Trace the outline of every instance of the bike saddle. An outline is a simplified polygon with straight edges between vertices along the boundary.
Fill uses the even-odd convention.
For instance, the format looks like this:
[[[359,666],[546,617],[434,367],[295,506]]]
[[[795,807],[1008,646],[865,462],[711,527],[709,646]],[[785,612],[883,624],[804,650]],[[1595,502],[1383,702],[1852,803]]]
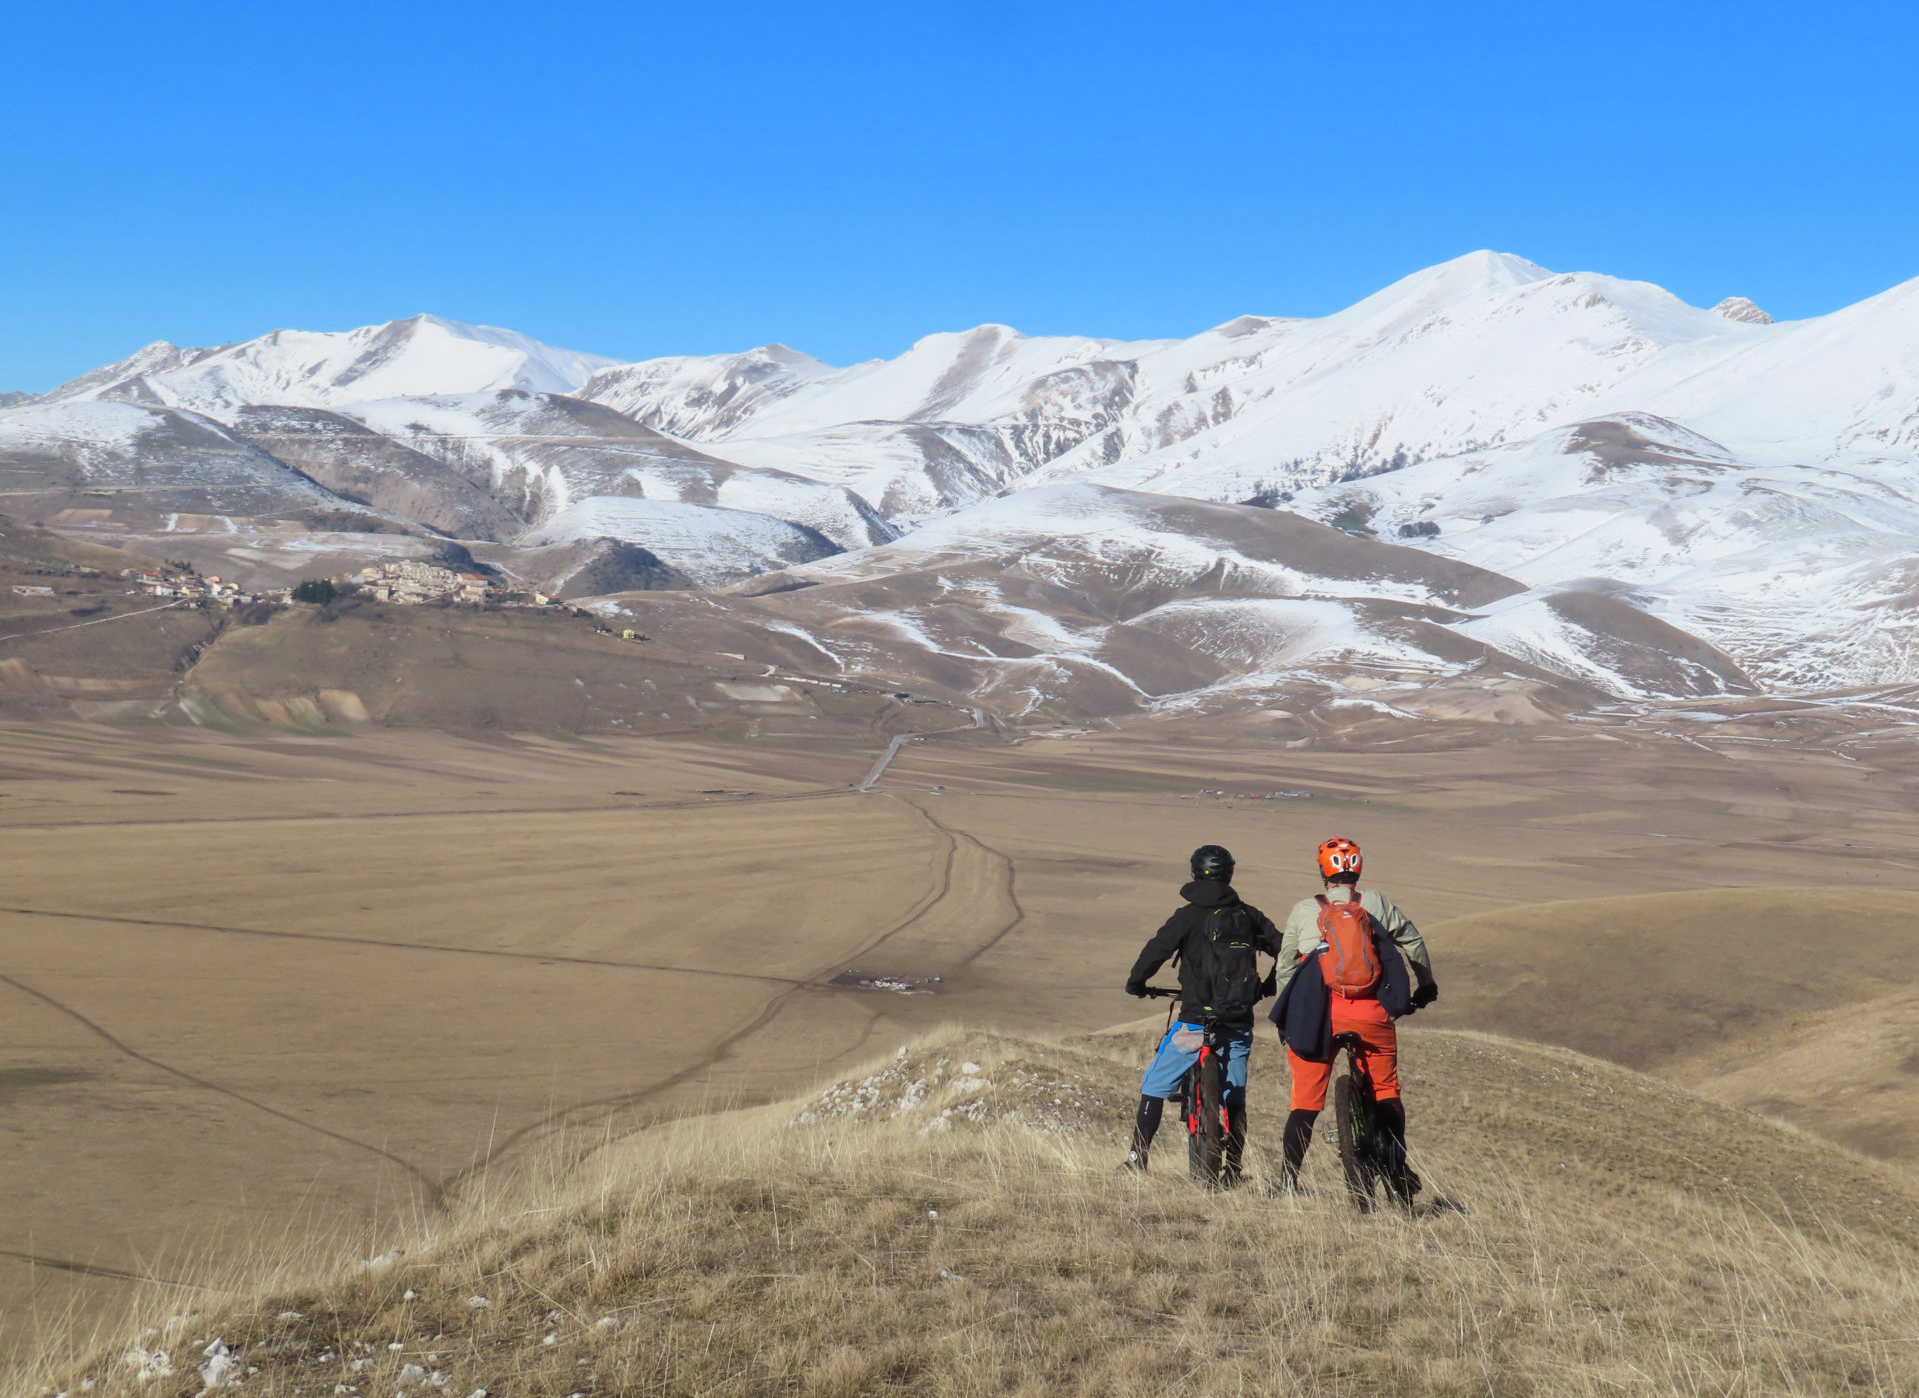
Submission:
[[[1334,1035],[1331,1041],[1331,1047],[1335,1053],[1343,1049],[1356,1051],[1362,1047],[1362,1040],[1356,1032],[1346,1031]]]

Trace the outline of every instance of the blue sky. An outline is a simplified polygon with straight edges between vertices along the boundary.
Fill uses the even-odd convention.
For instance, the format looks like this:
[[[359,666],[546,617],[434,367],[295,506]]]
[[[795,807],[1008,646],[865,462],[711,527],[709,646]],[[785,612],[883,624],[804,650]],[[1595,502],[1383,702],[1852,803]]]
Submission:
[[[624,357],[719,352],[778,339],[839,363],[896,353],[924,333],[1001,320],[1032,333],[1181,336],[1242,313],[1324,314],[1413,270],[1479,247],[1661,283],[1697,304],[1747,294],[1781,318],[1822,313],[1919,274],[1919,8],[1908,4],[1236,4],[1024,3],[759,5],[298,3],[106,5],[15,0],[4,29],[10,60],[0,102],[0,387],[40,390],[155,339],[218,344],[285,326],[334,330],[425,311],[514,328],[561,345]]]

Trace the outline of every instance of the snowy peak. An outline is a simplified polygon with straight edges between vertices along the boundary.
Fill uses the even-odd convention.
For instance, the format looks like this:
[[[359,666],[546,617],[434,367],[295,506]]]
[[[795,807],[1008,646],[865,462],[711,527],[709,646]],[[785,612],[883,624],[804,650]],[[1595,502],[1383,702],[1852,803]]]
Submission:
[[[275,331],[254,340],[212,349],[183,349],[163,341],[149,346],[128,359],[75,380],[48,396],[53,401],[104,399],[152,403],[220,415],[250,405],[337,407],[361,401],[515,388],[540,392],[569,392],[613,360],[548,346],[515,332],[423,315],[343,332]]]
[[[1499,293],[1552,278],[1555,273],[1520,256],[1481,249],[1408,275],[1358,304],[1362,306],[1373,300],[1402,300],[1412,297],[1475,295],[1486,292]]]
[[[218,350],[187,349],[162,339],[149,344],[125,359],[89,372],[51,390],[41,401],[52,402],[85,400],[100,398],[112,401],[159,402],[158,398],[145,386],[146,377],[178,369]]]
[[[577,389],[577,396],[607,406],[661,432],[696,439],[721,439],[801,388],[841,371],[778,343],[736,354],[698,357],[671,357],[599,369]]]

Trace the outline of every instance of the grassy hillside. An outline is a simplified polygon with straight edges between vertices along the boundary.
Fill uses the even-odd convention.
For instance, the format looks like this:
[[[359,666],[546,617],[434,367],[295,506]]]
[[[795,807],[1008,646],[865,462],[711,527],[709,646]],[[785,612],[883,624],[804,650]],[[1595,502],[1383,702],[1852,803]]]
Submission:
[[[1919,1194],[1906,1175],[1643,1076],[1569,1052],[1459,1032],[1408,1031],[1416,1154],[1431,1187],[1417,1218],[1353,1215],[1337,1186],[1325,1141],[1314,1147],[1305,1199],[1274,1198],[1265,1152],[1247,1189],[1211,1197],[1185,1182],[1176,1140],[1144,1181],[1113,1170],[1150,1026],[1054,1044],[976,1033],[935,1036],[816,1096],[772,1108],[697,1118],[616,1141],[580,1142],[529,1175],[477,1183],[452,1213],[382,1242],[377,1256],[299,1276],[286,1261],[219,1294],[151,1296],[145,1318],[77,1364],[38,1363],[14,1391],[192,1396],[229,1382],[247,1394],[840,1394],[1692,1394],[1906,1392],[1918,1390]],[[1255,1103],[1277,1103],[1285,1075],[1262,1038]],[[1273,1145],[1279,1112],[1268,1104],[1255,1135]]]
[[[1716,889],[1530,904],[1446,922],[1429,930],[1444,956],[1446,995],[1431,1018],[1579,1049],[1686,1084],[1718,1099],[1766,1113],[1875,1155],[1908,1163],[1919,1160],[1919,968],[1911,955],[1919,894],[1875,886],[1893,854],[1868,820],[1828,837],[1849,882],[1840,887]]]

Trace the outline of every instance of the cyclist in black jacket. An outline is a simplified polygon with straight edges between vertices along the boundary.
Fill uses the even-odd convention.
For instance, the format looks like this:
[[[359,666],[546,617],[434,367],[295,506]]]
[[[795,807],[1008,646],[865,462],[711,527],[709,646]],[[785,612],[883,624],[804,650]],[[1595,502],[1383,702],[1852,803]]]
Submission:
[[[1231,885],[1235,865],[1229,851],[1210,844],[1195,851],[1191,859],[1192,881],[1180,890],[1186,901],[1146,944],[1125,984],[1128,994],[1144,996],[1148,980],[1171,958],[1177,957],[1180,975],[1180,1011],[1143,1078],[1135,1128],[1126,1168],[1144,1171],[1166,1100],[1177,1093],[1181,1079],[1196,1060],[1206,1025],[1218,1026],[1226,1041],[1226,1085],[1223,1096],[1229,1130],[1224,1153],[1224,1178],[1231,1183],[1239,1177],[1246,1127],[1247,1060],[1251,1045],[1254,1008],[1258,1001],[1275,993],[1274,974],[1260,975],[1256,954],[1263,951],[1277,960],[1281,935],[1264,913],[1240,900]]]

